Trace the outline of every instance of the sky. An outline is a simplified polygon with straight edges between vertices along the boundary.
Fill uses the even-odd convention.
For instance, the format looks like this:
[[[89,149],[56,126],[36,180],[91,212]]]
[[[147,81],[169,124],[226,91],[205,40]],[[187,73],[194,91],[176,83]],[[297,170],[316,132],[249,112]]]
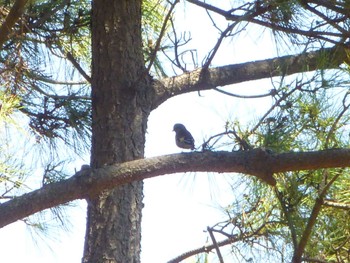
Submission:
[[[187,173],[183,174],[168,175],[145,180],[144,193],[144,204],[142,224],[142,251],[141,258],[143,263],[156,263],[165,262],[185,252],[205,245],[208,240],[208,235],[204,230],[225,218],[221,208],[233,201],[229,182],[238,175],[229,174]],[[145,155],[149,157],[181,152],[182,150],[176,147],[172,128],[175,123],[183,123],[192,134],[195,139],[197,148],[206,139],[213,135],[224,131],[224,125],[227,120],[239,120],[243,123],[258,117],[270,105],[270,99],[258,100],[239,100],[214,91],[204,91],[200,95],[196,92],[175,97],[167,101],[151,113],[148,123],[146,142]],[[68,209],[67,214],[72,224],[68,232],[58,229],[50,230],[49,237],[41,239],[31,233],[28,227],[22,222],[14,223],[0,230],[0,251],[3,262],[34,262],[38,263],[47,262],[80,262],[82,256],[85,231],[86,205],[84,201],[75,202],[76,207]],[[214,61],[214,65],[232,64],[246,61],[257,60],[276,56],[272,40],[269,34],[258,30],[250,32],[243,32],[239,38],[235,37],[235,42],[225,43]],[[181,14],[176,21],[179,29],[191,30],[193,40],[189,45],[197,50],[200,58],[215,44],[218,34],[207,29],[211,27],[210,21],[205,18],[205,23],[201,18],[207,15],[201,10],[193,9],[191,5],[187,3],[185,8],[178,6],[177,11]],[[245,94],[260,94],[272,89],[271,80],[262,80],[233,85],[225,89],[234,93]],[[88,162],[88,158],[75,163],[75,167],[78,171],[82,163]],[[208,35],[213,37],[208,39]]]

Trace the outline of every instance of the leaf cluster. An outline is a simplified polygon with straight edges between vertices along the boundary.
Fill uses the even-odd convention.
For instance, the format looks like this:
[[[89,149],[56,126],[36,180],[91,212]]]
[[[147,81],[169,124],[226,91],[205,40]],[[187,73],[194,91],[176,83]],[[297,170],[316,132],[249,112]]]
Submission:
[[[214,227],[219,233],[229,238],[242,234],[245,238],[232,240],[231,245],[234,257],[240,260],[246,260],[245,255],[256,255],[252,258],[261,260],[264,256],[272,258],[279,261],[290,261],[296,252],[302,249],[303,259],[340,262],[347,262],[349,247],[349,213],[350,209],[349,180],[349,169],[332,169],[326,170],[292,172],[274,175],[277,181],[276,187],[272,188],[262,184],[253,178],[241,178],[233,188],[236,200],[225,208],[228,219]],[[231,146],[233,150],[250,150],[256,147],[262,147],[271,152],[310,151],[347,147],[349,143],[349,128],[348,71],[330,71],[320,70],[312,74],[306,73],[296,79],[292,77],[280,79],[273,92],[269,93],[271,97],[271,106],[257,118],[251,120],[244,126],[238,121],[228,121],[225,126],[225,132],[211,137],[206,144],[206,150],[218,145],[218,140],[223,140],[226,148]],[[307,241],[304,248],[303,239]],[[265,252],[263,257],[259,251]],[[252,234],[258,234],[253,239]]]
[[[0,52],[0,136],[5,145],[0,145],[1,152],[0,159],[0,197],[5,200],[14,198],[18,195],[38,187],[65,179],[72,169],[66,165],[82,158],[90,150],[91,124],[90,73],[91,55],[91,1],[65,0],[57,1],[29,1],[23,13],[16,22]],[[146,45],[152,40],[154,44],[160,35],[163,24],[164,16],[167,10],[165,1],[143,1],[142,11],[143,15],[143,31],[145,63],[150,60],[153,46]],[[55,217],[59,224],[65,226],[65,217],[61,215],[63,206],[49,212],[44,212],[42,216],[26,219],[25,223],[44,233],[48,230],[47,226]],[[2,0],[0,4],[0,24],[4,23],[15,1]],[[14,151],[9,151],[15,141],[17,145]],[[161,71],[160,62],[156,61],[155,66]]]
[[[274,189],[264,186],[254,180],[245,181],[243,185],[247,185],[246,189],[242,190],[242,183],[235,191],[239,191],[241,196],[240,201],[228,206],[230,225],[233,217],[235,222],[243,220],[250,228],[247,233],[255,233],[253,226],[260,225],[266,230],[265,240],[256,240],[252,248],[264,247],[265,251],[275,258],[280,256],[282,260],[291,260],[294,252],[300,249],[301,240],[306,237],[307,244],[303,253],[304,257],[309,259],[342,262],[347,259],[349,246],[349,206],[350,202],[348,189],[349,173],[348,169],[332,170],[301,171],[276,175],[277,185]],[[311,81],[297,82],[293,85],[283,85],[276,91],[273,105],[267,113],[250,129],[244,129],[236,122],[232,129],[236,130],[239,138],[252,146],[267,148],[273,152],[304,151],[343,147],[347,147],[349,142],[348,86],[343,86],[348,76],[344,73],[341,78],[330,75],[312,76]],[[323,200],[323,204],[315,222],[311,220],[314,211],[318,205],[317,199]],[[252,242],[248,238],[240,244],[239,251]],[[337,204],[333,206],[327,206],[328,199]],[[248,218],[246,211],[253,211]],[[310,235],[305,234],[310,231]],[[237,243],[232,246],[237,247]]]

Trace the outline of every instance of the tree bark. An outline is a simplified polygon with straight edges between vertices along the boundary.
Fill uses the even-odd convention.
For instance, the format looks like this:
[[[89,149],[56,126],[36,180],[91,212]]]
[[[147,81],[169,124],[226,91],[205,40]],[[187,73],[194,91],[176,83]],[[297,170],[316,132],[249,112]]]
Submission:
[[[95,169],[83,169],[70,178],[59,182],[46,185],[39,189],[23,195],[4,203],[0,205],[0,228],[40,211],[71,201],[78,199],[88,199],[95,196],[104,191],[111,189],[118,188],[131,182],[140,181],[144,179],[167,174],[168,175],[181,172],[208,172],[225,173],[229,172],[234,173],[251,174],[271,185],[277,184],[272,174],[281,172],[332,168],[349,167],[350,163],[350,149],[336,149],[312,152],[293,152],[277,154],[267,152],[260,149],[254,149],[248,151],[226,152],[201,152],[174,154],[126,162]]]
[[[206,69],[201,68],[172,77],[162,79],[154,83],[155,94],[152,109],[156,108],[169,98],[178,95],[190,92],[213,89],[219,86],[223,86],[261,79],[294,74],[302,72],[313,71],[319,69],[332,69],[337,68],[344,63],[350,64],[348,55],[349,51],[349,47],[339,45],[328,48],[324,48],[314,51],[307,52],[295,55],[289,55],[267,59],[236,64],[222,66]]]
[[[91,167],[98,168],[108,164],[117,163],[143,158],[144,150],[146,123],[149,112],[146,93],[148,84],[142,52],[141,25],[141,0],[97,0],[92,2],[92,136]],[[108,191],[104,191],[96,197],[88,199],[87,229],[86,234],[83,262],[131,262],[140,262],[141,216],[143,193],[143,181],[136,181]]]
[[[0,29],[0,49],[9,37],[10,34],[15,24],[23,13],[25,8],[25,6],[28,1],[29,0],[16,0],[5,20],[1,26]]]

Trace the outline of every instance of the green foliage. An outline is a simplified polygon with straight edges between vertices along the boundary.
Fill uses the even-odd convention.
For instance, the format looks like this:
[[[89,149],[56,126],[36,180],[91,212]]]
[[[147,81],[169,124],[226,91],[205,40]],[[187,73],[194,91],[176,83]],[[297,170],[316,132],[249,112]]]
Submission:
[[[25,186],[24,184],[24,180],[27,172],[19,167],[14,166],[14,164],[10,165],[11,159],[11,157],[6,157],[8,158],[1,163],[0,164],[0,178],[1,194],[0,198],[5,199],[5,200],[13,197],[11,192],[17,191]]]
[[[56,2],[36,1],[30,3],[26,12],[15,26],[13,36],[4,46],[0,54],[1,69],[4,73],[1,77],[0,82],[4,83],[6,95],[16,97],[20,102],[19,107],[14,108],[16,113],[20,113],[29,118],[29,124],[34,136],[46,136],[46,138],[58,138],[72,145],[72,140],[66,136],[68,130],[74,140],[78,139],[82,142],[89,140],[90,111],[89,94],[89,89],[81,82],[74,67],[67,64],[64,59],[70,54],[76,57],[75,61],[81,63],[82,67],[90,64],[90,14],[88,1],[60,1]],[[27,122],[20,122],[18,126],[25,126]],[[63,73],[58,72],[60,68],[65,69]],[[55,80],[64,78],[63,82]]]
[[[276,175],[277,185],[272,188],[265,185],[253,178],[239,179],[233,189],[236,199],[224,209],[229,218],[215,227],[229,236],[243,234],[244,238],[232,241],[232,247],[233,257],[241,260],[247,260],[244,255],[253,254],[258,261],[273,259],[279,261],[289,261],[297,249],[306,232],[311,229],[303,255],[304,257],[317,260],[343,262],[347,260],[350,244],[349,240],[350,200],[349,169],[331,169],[323,170],[290,172]],[[234,150],[242,150],[242,141],[253,147],[263,147],[272,153],[295,151],[311,151],[342,147],[349,147],[349,119],[348,80],[350,75],[346,72],[338,73],[320,71],[303,76],[304,81],[295,81],[291,78],[282,80],[280,85],[272,95],[272,106],[258,118],[254,118],[245,126],[238,121],[226,123],[226,140],[231,142]],[[320,197],[324,203],[316,217],[315,223],[311,223],[311,217]],[[267,252],[262,257],[261,250]],[[285,84],[288,80],[292,84]],[[237,135],[232,137],[233,132]]]
[[[142,2],[142,35],[144,47],[144,55],[146,66],[153,62],[152,73],[159,77],[165,77],[166,75],[161,62],[157,53],[162,50],[165,50],[166,48],[164,36],[168,29],[169,21],[166,21],[165,27],[164,24],[165,23],[164,19],[169,11],[167,7],[167,1],[159,0],[149,0]],[[158,48],[157,46],[157,41],[160,41]]]
[[[349,116],[345,113],[348,107],[346,100],[348,95],[346,90],[340,93],[333,91],[329,86],[325,89],[316,88],[309,85],[304,85],[301,90],[288,98],[292,101],[291,106],[283,109],[284,113],[279,112],[276,116],[288,116],[288,125],[275,127],[264,128],[261,135],[266,147],[273,146],[273,150],[280,151],[279,144],[283,151],[294,150],[303,151],[324,149],[348,145],[347,135],[349,131],[347,127]],[[276,196],[279,201],[284,220],[285,227],[289,229],[291,237],[295,236],[294,244],[298,244],[307,226],[311,212],[316,204],[315,201],[330,179],[338,173],[342,175],[330,187],[326,195],[326,199],[339,200],[337,196],[339,186],[346,187],[349,176],[347,170],[335,171],[331,170],[327,172],[321,170],[317,171],[303,171],[279,175]],[[337,231],[345,233],[349,231],[348,224],[343,224],[344,212],[336,208],[326,208],[321,210],[313,229],[312,233],[305,251],[305,255],[323,260],[334,260],[334,241],[332,236],[339,236]],[[343,250],[350,245],[346,242],[339,242],[339,251]],[[337,225],[334,229],[324,222],[332,221]],[[344,256],[337,253],[337,258],[344,258]],[[345,203],[349,203],[349,199],[341,199]],[[343,100],[337,100],[338,95]],[[323,258],[318,258],[321,253]]]
[[[88,77],[90,71],[91,55],[91,14],[91,1],[61,1],[31,1],[20,20],[16,23],[10,38],[5,44],[0,53],[0,120],[2,124],[0,131],[4,140],[13,140],[12,135],[20,133],[24,141],[28,141],[27,146],[37,150],[37,156],[44,152],[42,160],[36,160],[43,164],[44,172],[47,163],[52,164],[52,160],[63,150],[69,160],[79,158],[89,150],[91,127],[91,112],[90,89],[88,81],[81,74],[83,70]],[[165,2],[153,1],[143,1],[143,36],[145,45],[145,59],[149,59],[151,51],[147,45],[149,41],[157,42],[167,10]],[[4,21],[13,3],[13,1],[1,1],[2,7],[0,22]],[[64,177],[63,171],[55,171],[50,169],[51,174],[57,173],[56,179],[47,179],[47,172],[42,174],[44,183]],[[157,72],[161,72],[160,61],[155,57],[155,65]],[[17,159],[22,164],[21,156],[13,156],[13,160]],[[5,127],[11,131],[4,132]],[[29,161],[26,165],[31,166]]]
[[[345,90],[341,91],[337,88],[316,88],[312,86],[316,83],[306,83],[301,86],[289,87],[282,90],[280,94],[285,94],[292,93],[286,99],[275,104],[275,109],[271,116],[265,118],[258,130],[256,135],[258,136],[257,143],[259,145],[273,150],[279,152],[283,151],[300,150],[304,151],[311,150],[315,150],[338,147],[348,143],[342,139],[345,138],[346,128],[349,118],[344,112],[349,108],[346,102],[347,94]],[[342,101],[335,101],[338,96],[343,96]]]
[[[273,0],[269,1],[266,1],[267,6],[268,4],[269,9],[268,18],[272,23],[276,24],[285,25],[289,25],[292,21],[292,20],[296,21],[297,12],[299,3],[298,2],[300,1],[280,0]]]
[[[69,1],[30,1],[25,11],[15,25],[8,41],[4,44],[0,54],[0,172],[0,201],[3,202],[48,183],[64,179],[68,170],[72,171],[72,167],[65,168],[65,160],[73,161],[82,157],[89,149],[91,119],[90,108],[90,90],[86,80],[79,76],[78,72],[69,59],[69,53],[78,64],[88,72],[91,58],[90,45],[90,1]],[[54,209],[23,220],[26,224],[39,233],[47,235],[51,226],[57,224],[66,228],[68,222],[62,214],[64,206]],[[2,25],[14,1],[1,1],[0,21]],[[64,152],[64,158],[60,157]]]
[[[89,76],[91,58],[90,1],[35,1],[30,3],[23,19],[19,20],[14,30],[14,35],[5,45],[0,54],[0,68],[3,72],[0,81],[6,87],[1,96],[9,103],[9,98],[15,99],[20,103],[11,109],[4,108],[1,116],[8,116],[15,111],[20,112],[29,118],[29,125],[34,135],[56,144],[57,138],[72,146],[83,144],[87,145],[90,137],[90,87],[80,74],[82,70]],[[163,24],[163,18],[167,11],[165,2],[153,1],[143,1],[143,34],[145,50],[145,59],[149,60],[153,50],[148,43],[157,41]],[[163,72],[161,65],[157,57],[153,57],[155,72]],[[12,6],[8,1],[4,1],[5,6]],[[75,68],[77,63],[80,68]]]
[[[30,1],[20,19],[16,22],[8,41],[4,44],[0,54],[0,137],[2,142],[0,146],[0,199],[4,201],[46,184],[62,180],[73,172],[74,165],[66,165],[85,158],[90,149],[91,115],[90,85],[89,81],[91,58],[91,1],[71,0],[60,0],[58,1]],[[153,47],[146,45],[151,41],[156,42],[160,34],[165,14],[167,13],[166,2],[150,0],[143,2],[143,32],[145,60],[149,62]],[[44,212],[37,216],[26,219],[25,223],[43,234],[47,234],[48,226],[55,222],[64,227],[68,224],[63,213],[64,205],[53,210]],[[14,1],[1,0],[0,5],[0,23],[3,23]],[[161,64],[156,55],[154,61],[155,72],[162,72]]]
[[[19,108],[21,99],[17,96],[14,94],[10,94],[4,90],[0,90],[0,122],[13,123],[13,121],[11,117],[15,110]]]
[[[0,152],[0,196],[4,201],[27,191],[26,178],[33,174],[38,178],[35,187],[63,180],[67,175],[65,163],[78,159],[90,148],[91,110],[89,76],[91,60],[90,1],[82,0],[31,1],[0,53],[0,133],[1,137]],[[232,250],[238,260],[251,260],[243,255],[245,250],[256,254],[259,259],[277,258],[281,261],[289,260],[296,249],[310,221],[310,216],[320,197],[324,202],[311,231],[304,255],[319,260],[344,262],[348,259],[350,228],[350,181],[348,169],[303,171],[276,175],[277,187],[271,188],[252,178],[242,178],[233,188],[237,195],[235,200],[226,207],[227,220],[214,226],[214,230],[226,237],[234,239]],[[252,147],[263,147],[273,152],[322,150],[339,147],[349,147],[349,69],[333,71],[323,71],[324,64],[332,58],[324,56],[318,62],[319,70],[313,75],[306,73],[297,78],[282,78],[277,88],[271,94],[271,108],[243,127],[239,120],[226,123],[224,132],[206,149],[213,149],[216,142],[226,135],[227,140],[221,145],[236,150],[248,150]],[[250,6],[258,13],[255,18],[258,24],[271,28],[275,34],[284,34],[295,43],[308,43],[301,49],[308,50],[318,45],[316,32],[321,32],[321,39],[335,40],[340,37],[333,32],[341,24],[337,22],[330,35],[323,33],[333,24],[328,22],[331,18],[342,19],[342,14],[335,15],[334,9],[323,16],[310,16],[305,6],[307,1],[268,0],[264,1],[247,2],[239,8],[230,10],[246,13]],[[152,64],[151,73],[161,77],[167,75],[156,53],[167,48],[165,39],[157,40],[168,32],[168,24],[164,25],[164,19],[169,11],[169,1],[149,0],[142,3],[142,23],[145,65]],[[40,219],[26,220],[28,224],[46,233],[47,227],[46,222],[53,218],[60,223],[64,222],[60,208],[49,215],[45,212]],[[0,23],[4,21],[13,1],[1,0]],[[348,1],[337,1],[337,8],[348,8]],[[209,262],[206,255],[196,261]],[[13,142],[22,144],[13,150]],[[344,25],[348,28],[348,21],[341,20]],[[269,252],[262,256],[260,251]],[[314,15],[320,9],[314,8]],[[59,157],[64,152],[65,158]]]

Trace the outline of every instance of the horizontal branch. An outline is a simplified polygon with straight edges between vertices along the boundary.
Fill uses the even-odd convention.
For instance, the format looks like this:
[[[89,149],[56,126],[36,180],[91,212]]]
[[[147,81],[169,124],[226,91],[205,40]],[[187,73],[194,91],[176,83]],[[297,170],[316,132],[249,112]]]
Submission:
[[[174,154],[132,161],[96,169],[84,169],[68,179],[47,185],[39,189],[8,201],[0,205],[0,227],[3,227],[11,223],[45,209],[78,199],[85,199],[94,196],[104,190],[114,188],[120,185],[157,176],[182,172],[209,172],[228,173],[226,172],[249,174],[257,177],[270,185],[275,185],[276,181],[273,177],[273,173],[291,171],[341,167],[350,167],[350,149],[339,149],[311,152],[294,152],[278,154],[273,153],[260,149],[253,149],[255,150],[231,152],[198,152]]]
[[[199,69],[176,76],[160,80],[154,82],[155,95],[153,104],[153,108],[157,107],[163,102],[172,97],[177,95],[194,91],[206,90],[215,88],[219,86],[224,86],[249,81],[285,75],[289,75],[302,72],[313,71],[319,69],[329,69],[338,68],[344,61],[348,61],[347,52],[347,48],[340,46],[336,46],[331,48],[326,48],[311,52],[307,52],[297,55],[291,55],[263,60],[249,62],[229,65],[213,68],[205,69],[199,68]]]
[[[346,203],[338,202],[330,200],[324,200],[324,203],[323,201],[324,206],[331,207],[339,209],[348,210],[350,210],[350,203]]]

